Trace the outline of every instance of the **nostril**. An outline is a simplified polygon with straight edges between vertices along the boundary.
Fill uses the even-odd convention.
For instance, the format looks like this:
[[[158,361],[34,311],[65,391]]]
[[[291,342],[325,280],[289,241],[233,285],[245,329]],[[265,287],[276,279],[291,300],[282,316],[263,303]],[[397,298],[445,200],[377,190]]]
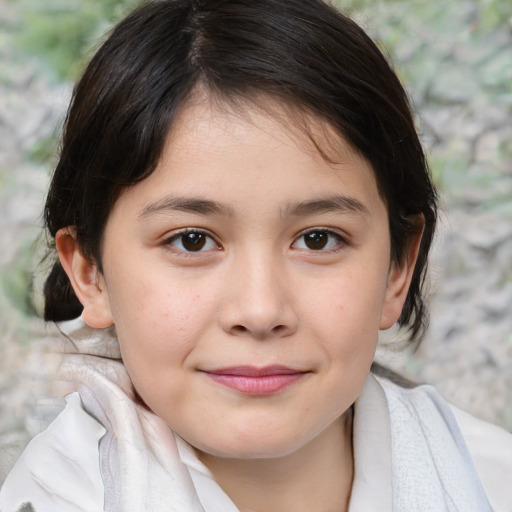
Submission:
[[[231,331],[234,334],[243,334],[251,332],[255,335],[259,337],[265,337],[269,335],[276,335],[280,336],[285,334],[287,330],[286,326],[281,324],[276,326],[269,330],[265,330],[264,332],[260,332],[256,329],[250,329],[243,325],[240,324],[232,326]]]

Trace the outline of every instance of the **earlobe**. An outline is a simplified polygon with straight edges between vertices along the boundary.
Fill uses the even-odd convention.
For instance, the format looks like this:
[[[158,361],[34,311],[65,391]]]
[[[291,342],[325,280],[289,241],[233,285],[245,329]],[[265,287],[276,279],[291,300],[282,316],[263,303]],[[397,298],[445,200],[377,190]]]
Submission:
[[[379,327],[382,331],[391,328],[396,322],[400,316],[408,293],[419,251],[423,230],[424,221],[422,216],[421,221],[418,221],[419,227],[417,233],[411,241],[403,261],[400,265],[392,264],[389,274],[384,303],[382,309]]]
[[[104,328],[114,325],[105,281],[96,264],[83,255],[76,240],[76,231],[74,225],[58,230],[56,237],[56,246],[61,264],[69,278],[75,294],[83,306],[82,318],[86,324],[93,328]]]

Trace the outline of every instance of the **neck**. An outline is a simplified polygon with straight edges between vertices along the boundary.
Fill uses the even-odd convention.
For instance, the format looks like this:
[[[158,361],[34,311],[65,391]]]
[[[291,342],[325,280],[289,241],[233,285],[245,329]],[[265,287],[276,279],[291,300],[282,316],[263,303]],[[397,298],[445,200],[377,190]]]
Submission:
[[[232,459],[216,457],[205,453],[200,453],[199,457],[208,468],[217,482],[229,496],[241,512],[281,512],[286,509],[301,512],[314,510],[320,512],[345,512],[348,507],[353,476],[352,432],[352,413],[350,408],[343,416],[334,422],[312,440],[298,450],[284,457],[265,459]]]

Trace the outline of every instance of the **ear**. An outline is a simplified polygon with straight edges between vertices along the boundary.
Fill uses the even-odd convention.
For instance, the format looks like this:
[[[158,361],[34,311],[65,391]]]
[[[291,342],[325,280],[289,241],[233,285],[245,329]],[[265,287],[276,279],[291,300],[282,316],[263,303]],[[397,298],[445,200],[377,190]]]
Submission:
[[[416,232],[409,242],[407,252],[404,256],[403,262],[399,265],[392,263],[389,273],[385,297],[380,320],[379,329],[384,330],[391,328],[396,322],[400,316],[405,302],[413,274],[418,255],[423,232],[424,222],[422,214],[417,221],[418,228]]]
[[[73,225],[59,230],[56,235],[56,246],[60,261],[70,281],[76,295],[84,308],[81,316],[85,323],[93,328],[106,328],[114,324],[111,312],[106,283],[96,264],[82,254],[76,239],[76,230]]]

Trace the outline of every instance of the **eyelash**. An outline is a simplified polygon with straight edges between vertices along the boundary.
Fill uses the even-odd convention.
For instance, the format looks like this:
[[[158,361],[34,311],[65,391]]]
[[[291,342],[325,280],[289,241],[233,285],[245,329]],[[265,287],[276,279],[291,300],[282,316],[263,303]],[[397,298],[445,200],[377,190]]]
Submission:
[[[170,247],[175,251],[183,255],[193,255],[217,249],[220,249],[220,245],[216,241],[213,236],[206,231],[199,229],[191,228],[187,228],[173,234],[169,237],[162,241],[162,245]],[[199,246],[199,250],[193,250],[187,249],[184,245],[184,238],[188,235],[195,235],[202,237],[203,245]],[[180,242],[181,247],[177,247],[174,245],[176,242]],[[206,245],[210,245],[211,246],[204,249]],[[193,241],[190,237],[188,241]]]
[[[302,232],[297,237],[292,244],[292,248],[302,251],[317,253],[334,253],[340,250],[348,244],[347,240],[338,233],[331,229],[315,227]],[[202,253],[221,248],[220,244],[206,231],[194,228],[186,228],[165,239],[162,244],[183,255],[199,255]],[[185,238],[189,234],[189,242],[197,243],[198,250],[193,250],[184,246]],[[316,239],[312,237],[308,242],[321,245],[317,248],[312,248],[305,239],[308,235],[312,236],[316,235]],[[299,247],[298,242],[304,238],[304,247]],[[200,239],[194,241],[191,236],[195,235]],[[176,241],[182,247],[176,247]]]
[[[296,247],[297,249],[314,253],[334,253],[340,250],[349,244],[347,241],[342,235],[331,229],[316,227],[315,228],[311,228],[299,234],[292,245],[292,247],[297,245],[298,241],[310,235],[316,235],[327,236],[326,245],[332,245],[329,247],[319,247],[317,250],[310,247]],[[303,245],[307,245],[306,241]],[[334,242],[331,240],[334,239]]]

